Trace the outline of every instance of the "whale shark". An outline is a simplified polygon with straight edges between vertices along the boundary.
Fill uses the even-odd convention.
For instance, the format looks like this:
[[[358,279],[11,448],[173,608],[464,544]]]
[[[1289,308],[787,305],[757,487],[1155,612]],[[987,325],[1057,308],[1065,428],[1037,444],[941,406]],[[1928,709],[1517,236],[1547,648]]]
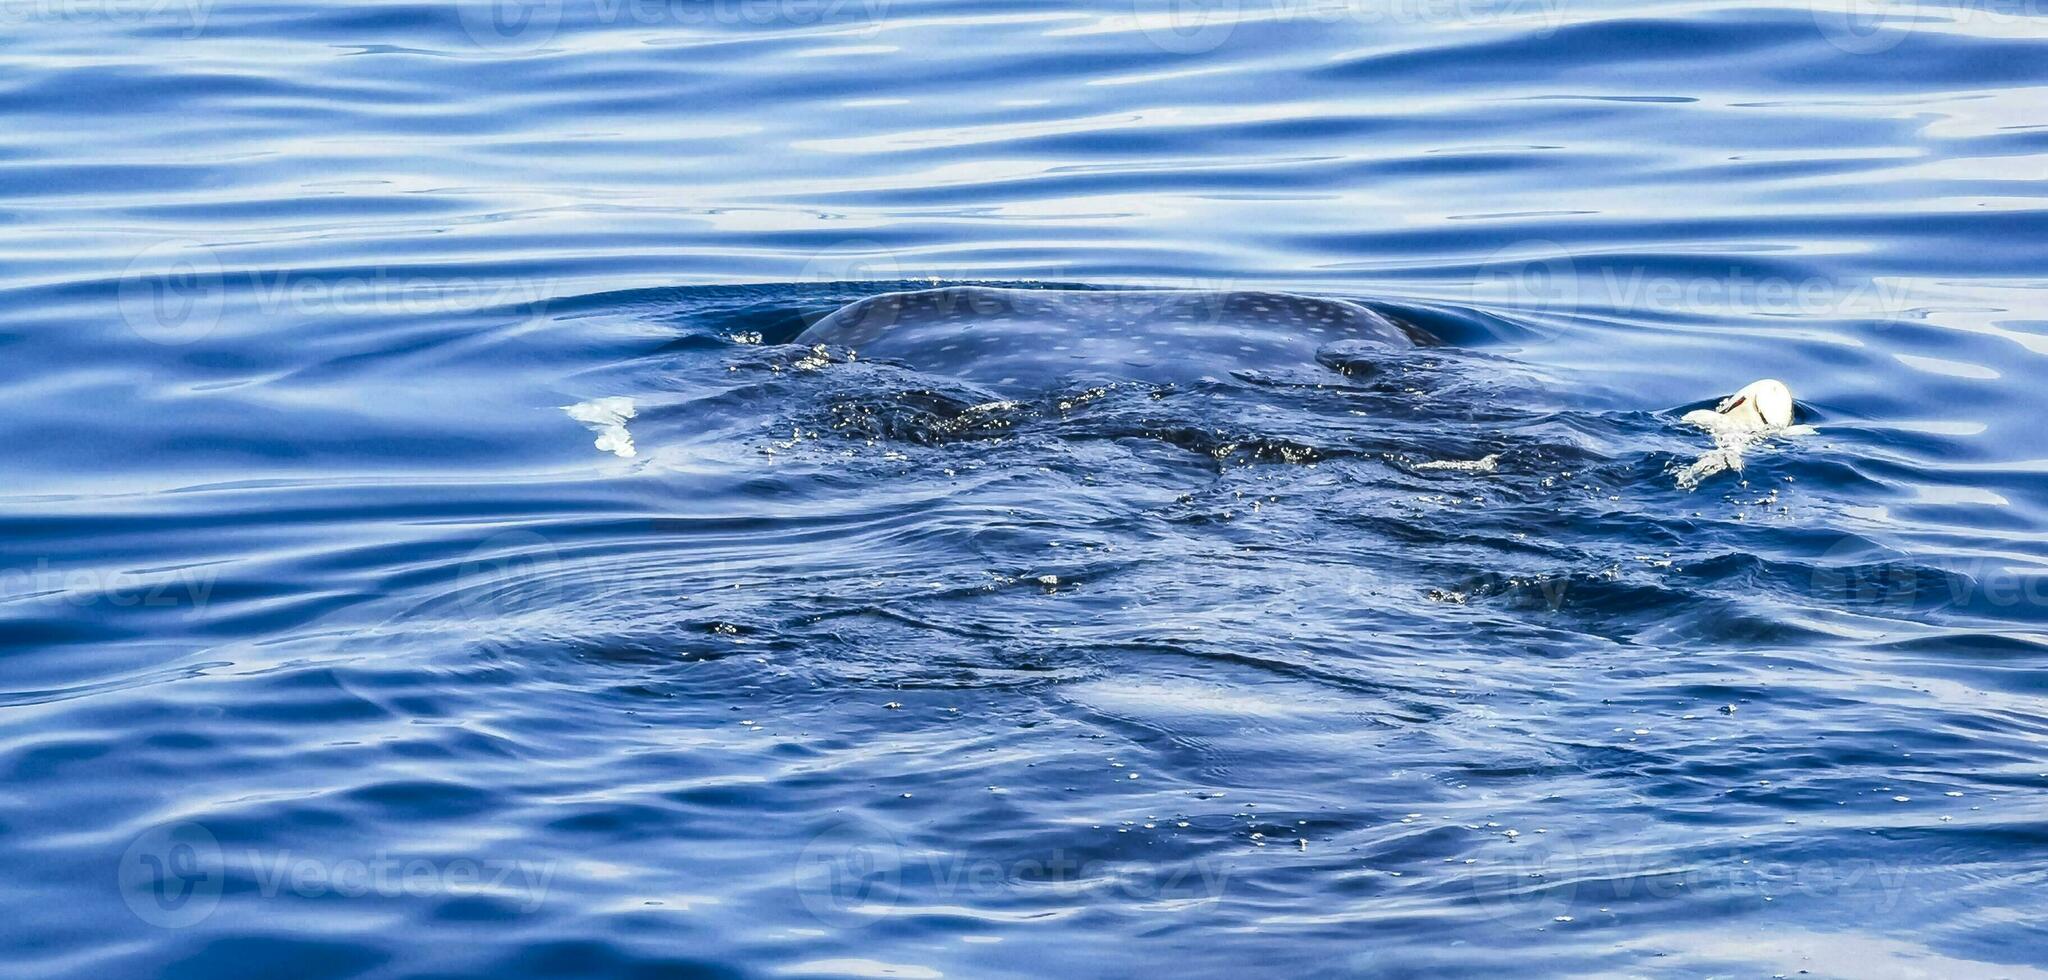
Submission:
[[[1129,380],[1168,384],[1214,381],[1243,371],[1283,371],[1315,368],[1319,352],[1339,346],[1354,351],[1361,344],[1406,348],[1435,345],[1436,339],[1357,302],[1269,291],[1027,289],[961,286],[882,294],[852,302],[805,329],[795,343],[850,348],[859,358],[895,361],[922,372],[953,376],[998,389],[1041,389],[1072,381]]]

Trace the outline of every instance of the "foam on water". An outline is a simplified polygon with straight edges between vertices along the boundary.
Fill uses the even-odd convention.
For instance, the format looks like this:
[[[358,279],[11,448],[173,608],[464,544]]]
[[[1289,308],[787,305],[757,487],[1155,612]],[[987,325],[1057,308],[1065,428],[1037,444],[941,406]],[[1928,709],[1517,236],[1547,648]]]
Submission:
[[[631,398],[613,396],[564,407],[563,411],[571,418],[586,425],[599,436],[594,444],[599,450],[609,452],[623,458],[632,458],[638,453],[626,424],[638,414]]]

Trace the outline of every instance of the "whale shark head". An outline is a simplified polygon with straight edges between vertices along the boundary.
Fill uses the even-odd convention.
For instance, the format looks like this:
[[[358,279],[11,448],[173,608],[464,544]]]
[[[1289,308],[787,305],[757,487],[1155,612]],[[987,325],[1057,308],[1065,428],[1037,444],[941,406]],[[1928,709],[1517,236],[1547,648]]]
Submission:
[[[1158,383],[1212,381],[1245,371],[1317,370],[1317,352],[1331,344],[1360,342],[1411,347],[1434,342],[1359,303],[1266,291],[1035,289],[950,287],[879,295],[851,303],[809,327],[794,342],[851,348],[859,358],[895,361],[922,372],[941,374],[1013,391],[1048,388],[1073,380],[1131,380]]]

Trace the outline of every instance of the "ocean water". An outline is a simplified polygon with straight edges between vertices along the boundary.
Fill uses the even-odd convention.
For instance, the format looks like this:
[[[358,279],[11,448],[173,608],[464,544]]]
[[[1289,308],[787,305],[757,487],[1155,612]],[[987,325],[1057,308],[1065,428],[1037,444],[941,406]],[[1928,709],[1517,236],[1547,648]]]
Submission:
[[[0,4],[0,953],[7,977],[1476,975],[2048,976],[2048,426],[2048,9],[2031,2],[1237,0],[1185,4],[915,0],[571,0],[513,3],[24,0]],[[967,283],[1074,289],[1277,290],[1357,300],[1448,342],[1278,369],[1191,347],[1200,380],[1046,378],[1020,392],[790,340],[842,304],[892,290]],[[1790,384],[1809,432],[1772,438],[1690,490],[1675,475],[1714,446],[1678,417],[1762,376]]]

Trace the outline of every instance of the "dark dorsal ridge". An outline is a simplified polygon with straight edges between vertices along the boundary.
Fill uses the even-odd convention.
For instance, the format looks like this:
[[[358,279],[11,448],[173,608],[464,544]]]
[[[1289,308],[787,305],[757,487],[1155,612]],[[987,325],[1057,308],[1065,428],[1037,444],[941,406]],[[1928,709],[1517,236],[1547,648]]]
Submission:
[[[1406,348],[1434,342],[1357,302],[1267,291],[1063,290],[951,287],[873,296],[847,305],[805,330],[795,342],[850,347],[861,357],[893,360],[927,373],[950,375],[996,387],[1041,389],[1074,379],[1124,379],[1170,384],[1219,379],[1238,371],[1315,371],[1318,350],[1332,344],[1380,344]]]

